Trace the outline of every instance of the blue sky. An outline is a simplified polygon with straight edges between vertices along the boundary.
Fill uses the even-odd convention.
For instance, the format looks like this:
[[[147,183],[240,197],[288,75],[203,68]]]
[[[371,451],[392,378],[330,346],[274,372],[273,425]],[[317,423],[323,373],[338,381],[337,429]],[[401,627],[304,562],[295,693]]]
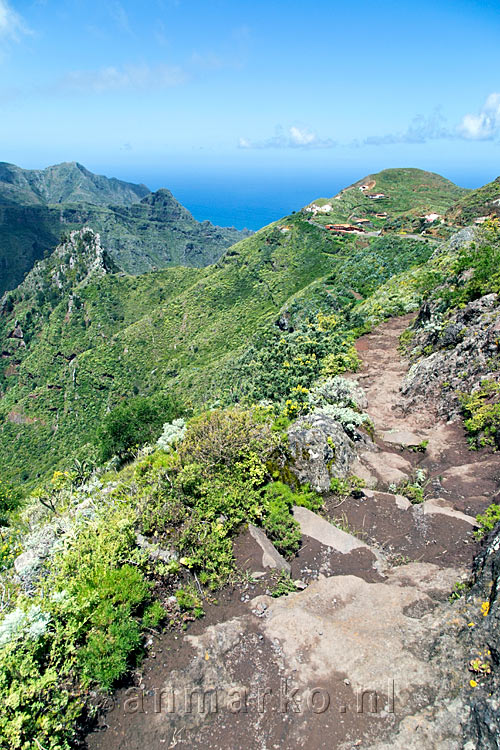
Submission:
[[[31,168],[74,159],[99,172],[148,183],[153,188],[163,184],[181,191],[191,185],[209,185],[211,179],[240,184],[251,195],[261,185],[286,192],[292,182],[310,186],[311,196],[333,194],[343,183],[388,166],[416,166],[438,171],[466,186],[478,185],[500,174],[500,72],[498,61],[500,18],[498,2],[486,0],[359,1],[354,5],[334,1],[313,4],[291,0],[150,0],[146,4],[125,0],[0,0],[0,159]]]

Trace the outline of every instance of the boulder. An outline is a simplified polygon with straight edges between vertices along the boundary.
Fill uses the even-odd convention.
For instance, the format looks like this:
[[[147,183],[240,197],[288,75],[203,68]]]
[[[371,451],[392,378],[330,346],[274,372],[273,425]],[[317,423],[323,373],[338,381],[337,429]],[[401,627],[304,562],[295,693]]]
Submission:
[[[299,419],[288,429],[289,445],[293,462],[291,469],[301,484],[309,483],[312,488],[320,493],[328,491],[332,477],[347,477],[350,473],[351,465],[355,458],[354,444],[344,431],[340,423],[319,409]]]

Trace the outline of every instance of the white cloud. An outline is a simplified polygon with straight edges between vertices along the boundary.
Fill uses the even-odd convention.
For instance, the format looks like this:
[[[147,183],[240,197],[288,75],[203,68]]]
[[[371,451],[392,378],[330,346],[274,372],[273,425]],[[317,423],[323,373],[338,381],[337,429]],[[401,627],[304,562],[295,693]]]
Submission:
[[[469,140],[491,140],[500,135],[500,93],[492,93],[487,99],[483,107],[479,113],[469,113],[464,116],[457,130],[461,136]]]
[[[58,83],[57,90],[84,93],[104,93],[112,91],[129,90],[145,90],[163,88],[171,88],[185,83],[188,79],[188,75],[180,66],[162,65],[155,66],[141,65],[129,65],[121,67],[111,66],[91,71],[75,71],[68,74]]]
[[[9,4],[6,0],[0,0],[0,38],[18,40],[20,34],[27,33],[28,30],[22,18]]]
[[[321,138],[313,131],[306,127],[300,127],[295,125],[285,129],[278,125],[274,136],[262,141],[252,141],[242,136],[239,140],[239,147],[243,149],[293,148],[302,149],[308,149],[331,148],[335,146],[336,142],[329,138]]]
[[[431,115],[427,117],[420,115],[415,116],[405,131],[398,133],[392,133],[380,136],[370,136],[363,140],[363,145],[390,145],[402,143],[413,144],[423,144],[430,140],[441,139],[453,137],[449,130],[445,127],[444,120],[439,110],[435,110]]]

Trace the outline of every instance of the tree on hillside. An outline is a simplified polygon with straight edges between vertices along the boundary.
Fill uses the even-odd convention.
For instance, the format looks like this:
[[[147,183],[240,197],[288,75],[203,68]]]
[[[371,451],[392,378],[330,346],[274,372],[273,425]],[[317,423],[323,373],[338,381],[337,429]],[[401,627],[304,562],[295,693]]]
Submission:
[[[168,394],[158,394],[150,397],[142,396],[135,396],[120,404],[106,415],[97,433],[97,438],[101,459],[105,461],[116,455],[122,459],[130,457],[135,447],[150,443],[155,443],[162,431],[163,423],[169,422],[183,414],[184,410],[176,398]]]

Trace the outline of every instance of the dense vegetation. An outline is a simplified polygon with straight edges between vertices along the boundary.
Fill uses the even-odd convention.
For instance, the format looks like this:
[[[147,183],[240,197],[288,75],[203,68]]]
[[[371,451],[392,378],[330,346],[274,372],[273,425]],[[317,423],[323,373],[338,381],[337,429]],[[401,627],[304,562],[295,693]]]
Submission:
[[[356,312],[359,300],[397,272],[427,259],[433,248],[423,241],[394,237],[339,241],[297,214],[289,219],[290,230],[285,234],[274,224],[231,248],[218,265],[202,270],[180,268],[133,277],[111,273],[106,255],[101,255],[91,234],[68,241],[42,271],[35,270],[15,293],[6,297],[0,327],[5,355],[0,364],[0,382],[4,395],[0,403],[0,436],[4,447],[0,467],[10,479],[34,481],[54,466],[64,468],[70,456],[82,460],[92,451],[96,426],[108,409],[113,409],[122,399],[166,390],[179,393],[192,404],[236,401],[241,398],[290,398],[292,388],[305,387],[322,372],[333,375],[352,364],[352,330],[364,324]],[[298,322],[281,330],[275,323],[281,315]],[[81,257],[94,269],[90,275],[78,270]],[[24,338],[16,338],[16,320]]]
[[[451,221],[461,226],[465,226],[472,223],[475,218],[487,216],[500,216],[500,178],[475,190],[470,191],[453,205],[447,214],[447,218]]]

